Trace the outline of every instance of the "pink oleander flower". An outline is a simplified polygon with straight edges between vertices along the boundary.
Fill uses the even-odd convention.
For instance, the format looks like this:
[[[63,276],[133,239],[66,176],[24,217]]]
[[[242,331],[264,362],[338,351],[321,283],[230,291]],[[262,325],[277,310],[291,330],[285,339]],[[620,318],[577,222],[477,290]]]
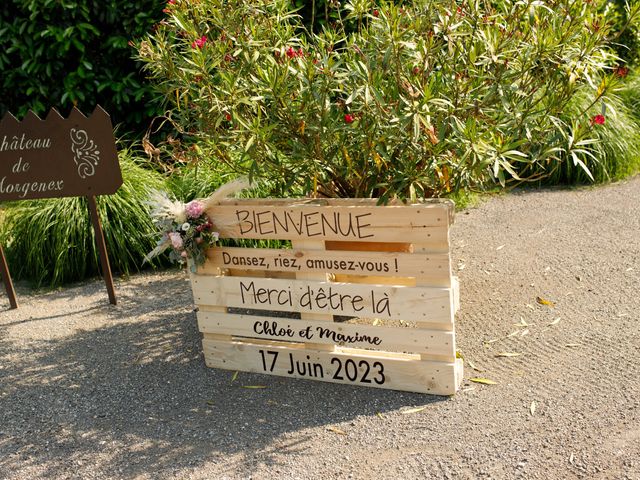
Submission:
[[[185,209],[188,218],[194,219],[200,217],[204,211],[204,206],[200,201],[194,200],[186,204]]]
[[[195,49],[196,48],[202,49],[205,45],[207,42],[207,38],[204,34],[203,36],[197,39],[192,42],[191,47]]]
[[[591,119],[591,125],[601,125],[605,124],[605,116],[600,114],[595,116]]]
[[[181,249],[183,246],[183,241],[179,233],[177,232],[169,232],[168,236],[174,249]]]

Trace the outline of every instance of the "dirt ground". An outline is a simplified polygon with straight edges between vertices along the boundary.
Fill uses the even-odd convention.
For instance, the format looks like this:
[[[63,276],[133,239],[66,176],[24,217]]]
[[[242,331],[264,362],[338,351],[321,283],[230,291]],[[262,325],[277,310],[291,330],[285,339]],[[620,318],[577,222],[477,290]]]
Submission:
[[[9,310],[6,295],[0,293],[0,478],[253,479],[480,479],[640,479],[640,380],[637,373],[640,344],[640,176],[626,182],[595,188],[522,192],[498,196],[458,215],[452,232],[453,266],[461,281],[461,309],[457,316],[457,345],[465,360],[465,381],[459,393],[449,398],[242,373],[234,380],[231,372],[205,368],[188,279],[179,271],[139,275],[117,281],[118,306],[110,306],[101,279],[38,294],[19,284],[19,310]],[[489,386],[468,381],[475,376],[498,382]],[[501,352],[520,353],[512,357],[496,357]],[[539,304],[537,296],[554,304]]]

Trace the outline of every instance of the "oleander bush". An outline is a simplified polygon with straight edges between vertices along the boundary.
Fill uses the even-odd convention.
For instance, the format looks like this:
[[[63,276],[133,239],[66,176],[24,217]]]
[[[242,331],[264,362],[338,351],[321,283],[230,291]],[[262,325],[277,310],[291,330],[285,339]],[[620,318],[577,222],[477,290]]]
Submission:
[[[86,200],[82,197],[33,200],[5,203],[2,207],[3,218],[0,227],[0,240],[5,247],[11,274],[15,279],[27,279],[39,286],[44,285],[53,286],[94,276],[99,273],[99,259]],[[124,183],[115,194],[97,197],[98,209],[104,232],[112,270],[116,273],[126,274],[141,269],[144,256],[156,246],[156,230],[150,218],[146,203],[151,189],[164,189],[164,181],[160,175],[142,166],[131,149],[121,148],[119,154]]]
[[[630,2],[626,0],[614,0],[605,3],[604,12],[613,24],[612,40],[613,46],[617,54],[624,63],[630,66],[636,65],[640,59],[640,19],[637,13],[637,6],[635,1]]]
[[[64,115],[75,105],[88,114],[98,102],[111,114],[114,123],[124,123],[124,131],[144,132],[151,117],[159,113],[159,105],[140,71],[140,64],[132,59],[134,50],[129,43],[133,38],[146,34],[163,15],[165,0],[144,0],[135,2],[128,0],[3,0],[0,5],[0,114],[10,111],[21,119],[29,108],[41,115],[56,106]]]
[[[561,170],[580,170],[592,178],[588,165],[599,161],[595,147],[600,140],[602,101],[621,83],[615,69],[619,62],[610,45],[614,25],[605,15],[604,0],[577,2],[570,0],[529,1],[419,0],[391,3],[360,0],[326,3],[333,10],[318,32],[309,29],[287,0],[203,0],[195,2],[172,0],[158,29],[138,44],[139,55],[160,96],[165,99],[166,114],[180,135],[182,154],[194,162],[212,158],[224,170],[265,179],[278,196],[293,191],[325,196],[399,198],[439,196],[466,189],[513,181],[538,181]],[[583,97],[587,108],[575,108]]]

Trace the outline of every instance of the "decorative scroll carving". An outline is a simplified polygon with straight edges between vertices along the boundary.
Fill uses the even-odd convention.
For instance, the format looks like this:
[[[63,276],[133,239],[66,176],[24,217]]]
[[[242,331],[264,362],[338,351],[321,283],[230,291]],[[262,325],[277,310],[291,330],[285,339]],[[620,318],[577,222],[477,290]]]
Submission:
[[[77,172],[80,177],[84,179],[88,176],[93,176],[95,173],[95,167],[98,165],[100,157],[100,153],[93,140],[89,139],[87,132],[84,130],[73,128],[70,131],[70,137],[72,141],[71,149],[74,155],[74,160],[77,166]]]

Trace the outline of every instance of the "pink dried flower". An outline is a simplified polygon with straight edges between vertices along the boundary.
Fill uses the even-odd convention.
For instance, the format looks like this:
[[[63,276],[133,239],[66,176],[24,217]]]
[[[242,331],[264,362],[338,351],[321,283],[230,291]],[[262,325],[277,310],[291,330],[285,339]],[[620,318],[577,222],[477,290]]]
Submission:
[[[605,116],[600,114],[595,116],[591,119],[591,125],[601,125],[605,124]]]
[[[186,204],[185,209],[188,218],[194,219],[200,217],[204,211],[204,206],[200,201],[194,200]]]
[[[177,232],[169,232],[168,236],[174,249],[181,249],[183,246],[183,241],[179,233]]]

